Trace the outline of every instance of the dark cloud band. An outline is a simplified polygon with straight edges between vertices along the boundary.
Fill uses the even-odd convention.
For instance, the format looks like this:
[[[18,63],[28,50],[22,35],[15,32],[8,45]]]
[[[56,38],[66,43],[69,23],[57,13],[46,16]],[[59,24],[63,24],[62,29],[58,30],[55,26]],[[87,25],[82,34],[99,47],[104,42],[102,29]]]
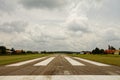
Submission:
[[[65,6],[66,2],[66,0],[21,0],[20,2],[24,7],[29,9],[34,8],[42,8],[53,9],[58,8],[64,6]]]

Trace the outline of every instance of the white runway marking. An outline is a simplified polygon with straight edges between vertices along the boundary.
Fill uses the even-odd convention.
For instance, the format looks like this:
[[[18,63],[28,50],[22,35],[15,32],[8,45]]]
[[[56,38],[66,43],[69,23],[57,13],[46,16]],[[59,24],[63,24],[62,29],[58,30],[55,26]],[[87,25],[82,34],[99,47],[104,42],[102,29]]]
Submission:
[[[85,65],[77,61],[72,59],[73,58],[67,57],[65,57],[66,60],[74,66],[85,66]]]
[[[51,57],[47,59],[34,65],[35,66],[46,66],[56,57]]]
[[[81,58],[75,57],[74,58],[76,59],[90,63],[98,66],[111,66],[106,64],[105,64],[93,61]]]
[[[120,76],[118,75],[111,76],[107,75],[65,75],[67,76],[63,75],[62,77],[62,75],[48,76],[35,76],[31,75],[29,76],[0,76],[0,80],[120,80]]]
[[[29,63],[40,60],[45,58],[47,57],[42,57],[40,58],[34,59],[25,61],[12,64],[8,65],[6,65],[6,67],[13,66],[19,66]]]

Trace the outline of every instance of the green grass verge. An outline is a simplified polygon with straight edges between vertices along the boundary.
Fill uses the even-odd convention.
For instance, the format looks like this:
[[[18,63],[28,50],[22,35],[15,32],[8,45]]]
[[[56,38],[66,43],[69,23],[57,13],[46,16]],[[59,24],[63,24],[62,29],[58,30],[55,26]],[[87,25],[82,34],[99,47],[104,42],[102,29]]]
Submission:
[[[0,66],[3,65],[14,63],[18,62],[32,59],[41,57],[49,55],[47,54],[28,54],[26,55],[12,55],[0,56]]]
[[[83,58],[95,61],[104,63],[114,65],[116,66],[120,66],[120,55],[96,55],[88,54],[90,55],[86,54],[70,54],[70,56],[80,57]]]

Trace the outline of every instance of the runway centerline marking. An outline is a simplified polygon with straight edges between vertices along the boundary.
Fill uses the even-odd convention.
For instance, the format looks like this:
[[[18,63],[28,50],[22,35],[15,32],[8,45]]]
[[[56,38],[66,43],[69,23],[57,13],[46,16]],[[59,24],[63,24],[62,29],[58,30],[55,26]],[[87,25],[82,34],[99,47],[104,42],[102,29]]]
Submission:
[[[15,66],[19,66],[29,63],[43,59],[47,58],[45,57],[40,57],[42,58],[38,58],[30,60],[25,61],[12,64],[6,65],[6,67]]]
[[[91,64],[93,64],[99,66],[110,66],[110,65],[102,63],[89,60],[81,58],[75,57],[74,58],[82,61],[87,62]]]
[[[35,66],[46,66],[56,57],[51,57],[47,59],[34,65]]]
[[[68,61],[68,62],[74,66],[85,66],[85,65],[77,61],[72,59],[73,58],[67,57],[64,58]]]

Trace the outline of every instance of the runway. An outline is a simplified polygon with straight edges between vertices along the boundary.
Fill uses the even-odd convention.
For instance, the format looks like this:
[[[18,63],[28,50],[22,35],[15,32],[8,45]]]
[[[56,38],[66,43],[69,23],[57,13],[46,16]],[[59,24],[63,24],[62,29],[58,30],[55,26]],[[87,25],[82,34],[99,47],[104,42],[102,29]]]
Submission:
[[[12,64],[1,66],[0,67],[0,80],[33,80],[63,80],[63,79],[67,80],[68,77],[69,79],[70,80],[120,80],[120,67],[106,64],[101,63],[84,59],[75,57],[71,57],[66,55],[60,54],[55,54],[57,55],[48,56],[31,60],[20,62]],[[47,79],[48,77],[52,79]],[[25,78],[27,79],[22,79]],[[58,79],[59,78],[61,79]]]

